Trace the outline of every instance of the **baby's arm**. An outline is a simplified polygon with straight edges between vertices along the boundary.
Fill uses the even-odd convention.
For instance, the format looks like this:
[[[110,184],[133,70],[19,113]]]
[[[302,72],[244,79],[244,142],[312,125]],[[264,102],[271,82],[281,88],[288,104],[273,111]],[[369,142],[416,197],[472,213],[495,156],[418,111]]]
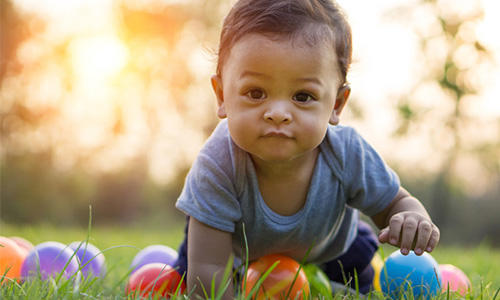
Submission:
[[[371,218],[381,230],[379,234],[379,241],[382,243],[387,243],[401,248],[401,253],[407,255],[410,250],[414,250],[415,254],[420,255],[425,251],[430,252],[435,248],[439,241],[440,236],[440,232],[436,225],[434,225],[428,213],[420,201],[413,197],[404,189],[400,188],[396,196],[386,209]]]
[[[205,299],[203,291],[202,285],[210,297],[212,281],[215,277],[215,294],[220,285],[227,262],[232,252],[232,239],[231,234],[208,226],[191,217],[189,222],[188,239],[188,268],[187,285],[189,293],[194,289],[194,293]],[[231,282],[224,295],[223,299],[233,299],[233,286]]]

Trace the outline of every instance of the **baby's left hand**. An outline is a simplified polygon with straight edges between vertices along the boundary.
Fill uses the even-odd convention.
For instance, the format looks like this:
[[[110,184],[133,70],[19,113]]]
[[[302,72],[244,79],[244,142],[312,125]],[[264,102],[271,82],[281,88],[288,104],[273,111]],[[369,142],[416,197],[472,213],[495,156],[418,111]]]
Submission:
[[[407,211],[395,214],[390,219],[389,226],[381,230],[379,234],[379,241],[382,243],[387,243],[401,248],[401,254],[406,255],[413,249],[416,255],[422,255],[424,251],[431,252],[436,246],[439,240],[440,234],[439,230],[428,217],[416,212]]]

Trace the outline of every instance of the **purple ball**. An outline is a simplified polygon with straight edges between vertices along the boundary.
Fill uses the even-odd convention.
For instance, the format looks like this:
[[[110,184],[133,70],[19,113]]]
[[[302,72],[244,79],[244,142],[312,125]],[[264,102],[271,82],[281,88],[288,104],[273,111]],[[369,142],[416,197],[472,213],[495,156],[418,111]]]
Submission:
[[[179,254],[175,250],[167,246],[163,245],[151,245],[139,251],[132,261],[131,266],[133,269],[132,273],[142,266],[149,263],[163,263],[168,265],[173,266],[177,260]]]
[[[74,251],[63,244],[58,242],[49,241],[37,245],[29,252],[22,265],[21,270],[21,277],[25,280],[32,276],[36,276],[40,273],[42,280],[46,280],[50,277],[57,278],[63,271],[63,277],[68,278],[68,279],[76,273],[75,277],[78,281],[80,277],[78,257],[73,255]]]
[[[80,268],[82,272],[84,277],[94,276],[99,277],[104,276],[106,272],[105,261],[105,257],[99,249],[93,245],[84,241],[76,241],[69,244],[69,248],[76,251],[76,255],[79,259],[81,265]]]

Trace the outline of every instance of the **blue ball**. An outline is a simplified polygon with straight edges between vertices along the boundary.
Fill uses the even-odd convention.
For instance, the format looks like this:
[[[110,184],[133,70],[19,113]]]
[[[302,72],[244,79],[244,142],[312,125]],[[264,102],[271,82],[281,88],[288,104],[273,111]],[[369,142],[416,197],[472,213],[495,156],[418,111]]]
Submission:
[[[432,256],[428,253],[418,256],[412,251],[406,256],[402,255],[399,251],[394,251],[386,260],[384,266],[380,274],[380,282],[382,291],[393,299],[400,299],[402,295],[409,295],[411,288],[413,295],[413,299],[421,298],[427,299],[438,294],[441,289],[441,276],[438,264]]]

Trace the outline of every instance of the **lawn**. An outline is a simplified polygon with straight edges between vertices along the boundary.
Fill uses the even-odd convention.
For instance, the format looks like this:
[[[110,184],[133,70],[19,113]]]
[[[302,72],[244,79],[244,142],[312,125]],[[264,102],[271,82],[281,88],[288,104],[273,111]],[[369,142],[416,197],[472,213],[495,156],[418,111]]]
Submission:
[[[89,242],[104,251],[108,273],[102,280],[82,283],[79,294],[70,293],[71,289],[54,288],[54,284],[37,283],[35,286],[23,285],[23,294],[19,288],[2,286],[0,294],[0,298],[23,299],[27,298],[72,299],[126,299],[124,291],[128,276],[130,264],[139,250],[149,245],[158,244],[169,245],[176,250],[183,238],[183,225],[181,224],[173,228],[155,229],[149,229],[114,227],[91,228],[90,235],[87,228],[57,227],[49,225],[29,226],[14,226],[0,223],[0,236],[20,236],[36,244],[47,241],[56,241],[66,244],[80,240],[85,240],[89,235]],[[449,246],[440,245],[432,255],[440,264],[452,264],[462,269],[470,277],[472,284],[472,291],[465,299],[500,299],[497,293],[500,286],[500,251],[484,243],[480,245],[467,247]],[[395,248],[384,245],[382,255],[388,256]],[[374,295],[373,299],[378,299],[381,295]],[[445,295],[437,298],[447,299]],[[85,292],[81,292],[83,287]]]

